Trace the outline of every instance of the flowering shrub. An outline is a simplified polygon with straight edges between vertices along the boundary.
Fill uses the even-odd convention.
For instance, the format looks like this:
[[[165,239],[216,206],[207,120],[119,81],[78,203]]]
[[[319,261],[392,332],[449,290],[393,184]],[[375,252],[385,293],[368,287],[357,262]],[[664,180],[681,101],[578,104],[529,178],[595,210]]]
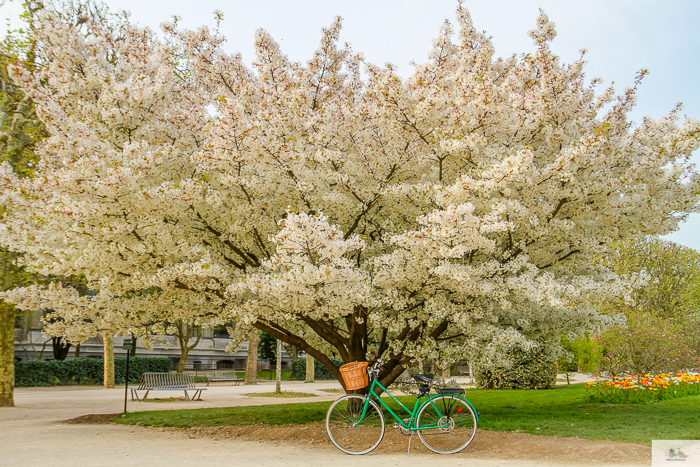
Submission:
[[[627,327],[615,326],[595,339],[598,343],[601,356],[601,370],[612,377],[618,376],[628,372],[634,374],[659,374],[665,372],[676,372],[700,366],[699,358],[696,351],[689,348],[685,334],[681,326],[670,319],[664,319],[653,313],[638,313],[628,308],[622,310],[627,320]]]
[[[647,403],[655,401],[700,394],[700,374],[678,372],[674,375],[664,373],[653,376],[649,374],[628,375],[623,378],[614,377],[610,380],[599,380],[587,383],[587,398],[590,402],[613,403]]]

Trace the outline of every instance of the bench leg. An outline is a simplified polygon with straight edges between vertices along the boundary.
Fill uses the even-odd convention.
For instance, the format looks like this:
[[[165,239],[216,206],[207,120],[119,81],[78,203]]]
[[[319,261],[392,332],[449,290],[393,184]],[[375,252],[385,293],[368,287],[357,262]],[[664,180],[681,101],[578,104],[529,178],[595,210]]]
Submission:
[[[201,398],[201,394],[202,392],[200,389],[198,392],[197,390],[193,396],[192,400],[196,400]]]
[[[150,389],[148,389],[143,397],[142,401],[144,401],[144,403],[147,399],[148,395],[150,391]]]
[[[132,401],[136,400],[140,401],[142,399],[139,399],[137,391],[132,388],[131,387],[131,392],[132,396],[131,399]]]
[[[190,400],[187,390],[184,390],[186,400]]]

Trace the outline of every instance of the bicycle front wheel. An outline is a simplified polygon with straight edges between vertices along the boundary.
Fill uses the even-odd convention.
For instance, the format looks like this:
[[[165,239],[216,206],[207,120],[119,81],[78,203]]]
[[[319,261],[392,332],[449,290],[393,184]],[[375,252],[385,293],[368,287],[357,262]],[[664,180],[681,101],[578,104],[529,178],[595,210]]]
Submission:
[[[477,428],[477,418],[470,404],[465,400],[454,395],[441,395],[425,402],[419,411],[417,418],[417,425],[419,438],[428,449],[441,454],[450,454],[458,452],[467,447],[474,438]]]
[[[346,395],[335,401],[328,410],[326,420],[326,427],[329,438],[337,448],[346,453],[356,455],[369,453],[379,445],[385,433],[385,420],[381,409],[375,401],[370,400],[363,417],[365,397],[358,395]]]

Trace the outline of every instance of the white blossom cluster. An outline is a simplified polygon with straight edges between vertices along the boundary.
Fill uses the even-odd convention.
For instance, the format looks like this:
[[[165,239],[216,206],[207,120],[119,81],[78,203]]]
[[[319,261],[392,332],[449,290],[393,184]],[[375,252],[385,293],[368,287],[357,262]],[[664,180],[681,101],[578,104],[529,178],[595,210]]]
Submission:
[[[615,242],[644,235],[669,233],[697,205],[700,179],[688,159],[699,143],[699,121],[679,121],[679,108],[660,120],[646,119],[636,128],[625,117],[636,101],[636,86],[617,96],[612,88],[596,93],[597,79],[586,85],[583,58],[567,66],[549,49],[555,27],[542,13],[533,32],[534,53],[497,59],[490,37],[476,30],[466,10],[458,7],[456,30],[446,22],[427,61],[405,80],[391,66],[375,66],[347,46],[339,47],[340,19],[324,30],[319,48],[307,63],[290,62],[267,32],[258,30],[253,67],[223,50],[224,37],[209,29],[185,30],[173,23],[163,25],[165,39],[125,21],[117,36],[93,24],[87,37],[49,15],[43,15],[37,37],[48,66],[37,72],[14,67],[13,74],[34,100],[51,135],[39,148],[41,159],[34,178],[18,178],[6,164],[0,168],[0,204],[6,207],[0,226],[2,245],[26,253],[22,259],[35,271],[63,276],[84,275],[97,296],[83,297],[58,285],[17,289],[2,296],[25,308],[45,307],[56,311],[48,331],[78,342],[104,328],[112,332],[163,333],[165,324],[180,318],[238,323],[235,332],[240,339],[254,327],[298,346],[325,362],[332,353],[347,361],[366,359],[369,354],[390,355],[389,371],[414,358],[439,358],[448,363],[464,356],[493,362],[510,346],[528,347],[609,325],[611,320],[594,311],[601,301],[630,293],[630,281],[592,263]]]

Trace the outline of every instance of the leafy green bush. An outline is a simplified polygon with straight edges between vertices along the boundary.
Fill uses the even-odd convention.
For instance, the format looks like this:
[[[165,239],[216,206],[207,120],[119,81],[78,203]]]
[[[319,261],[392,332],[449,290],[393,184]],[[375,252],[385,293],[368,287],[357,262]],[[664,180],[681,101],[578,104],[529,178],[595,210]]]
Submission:
[[[485,389],[547,389],[555,386],[557,371],[557,362],[550,360],[546,355],[544,349],[540,348],[527,352],[516,349],[509,353],[509,358],[514,364],[510,367],[498,367],[484,368],[479,366],[475,367],[475,379],[478,387]]]
[[[260,341],[258,347],[258,357],[263,360],[268,362],[271,365],[275,364],[277,352],[276,353],[277,343],[277,339],[271,336],[264,332],[260,332]]]
[[[131,357],[129,367],[129,383],[139,383],[142,373],[151,372],[169,372],[171,368],[171,362],[169,358],[157,357]],[[115,361],[115,384],[124,384],[126,372],[126,358],[117,358]],[[99,380],[101,385],[102,379]],[[103,360],[99,359],[100,363]]]
[[[306,374],[306,359],[303,358],[293,360],[292,365],[292,374],[291,379],[294,380],[301,381],[305,380]],[[314,376],[315,380],[334,380],[335,378],[329,370],[322,363],[317,360],[314,360]],[[341,366],[344,364],[342,360],[335,359],[331,359],[336,366]]]
[[[48,361],[35,360],[31,361],[24,361],[15,363],[15,387],[30,387],[60,385],[97,384],[103,384],[103,359],[81,358],[60,361],[56,360]],[[143,372],[170,372],[170,359],[164,358],[132,357],[130,361],[129,383],[138,383]],[[124,384],[126,371],[126,358],[116,358],[115,363],[115,384]]]

